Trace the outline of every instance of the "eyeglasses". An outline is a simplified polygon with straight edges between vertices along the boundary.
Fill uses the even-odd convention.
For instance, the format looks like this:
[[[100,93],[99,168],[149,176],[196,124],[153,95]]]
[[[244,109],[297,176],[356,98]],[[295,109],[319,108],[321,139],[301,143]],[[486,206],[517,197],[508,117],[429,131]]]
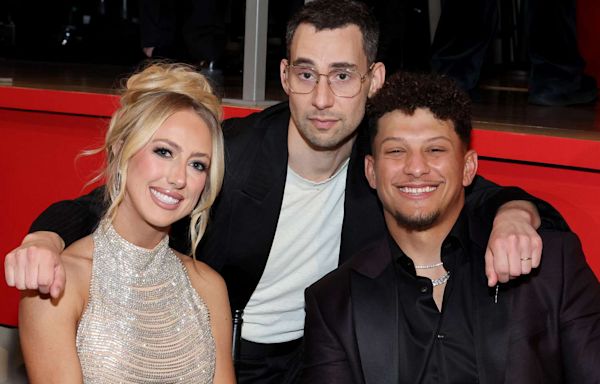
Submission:
[[[302,65],[297,65],[287,64],[286,70],[287,76],[287,81],[291,92],[297,94],[308,94],[313,91],[320,80],[321,76],[325,76],[328,84],[333,94],[339,97],[350,98],[354,97],[360,92],[362,85],[368,74],[372,70],[373,64],[369,67],[368,72],[362,75],[354,69],[346,68],[335,69],[325,74],[319,73],[314,68]]]

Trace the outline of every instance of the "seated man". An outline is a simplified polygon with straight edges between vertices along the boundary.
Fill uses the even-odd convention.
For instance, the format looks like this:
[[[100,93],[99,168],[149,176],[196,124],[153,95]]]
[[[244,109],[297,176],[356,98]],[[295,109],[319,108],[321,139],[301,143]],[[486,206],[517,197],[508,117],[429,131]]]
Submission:
[[[585,260],[578,237],[571,233],[543,229],[539,231],[543,242],[542,264],[532,274],[492,288],[487,287],[484,266],[484,255],[490,229],[483,215],[464,210],[465,189],[477,174],[477,153],[469,148],[471,125],[468,98],[449,79],[403,73],[393,76],[370,102],[371,155],[365,158],[365,174],[382,203],[387,230],[377,242],[359,252],[345,264],[306,290],[305,357],[304,383],[366,383],[370,384],[425,383],[593,383],[600,381],[600,285]],[[522,264],[531,263],[529,257],[522,257]]]

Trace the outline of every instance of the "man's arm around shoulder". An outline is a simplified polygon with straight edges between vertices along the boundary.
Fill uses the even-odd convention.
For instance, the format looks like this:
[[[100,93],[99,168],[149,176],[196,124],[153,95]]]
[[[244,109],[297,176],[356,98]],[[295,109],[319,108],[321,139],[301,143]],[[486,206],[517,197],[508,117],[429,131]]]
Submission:
[[[5,260],[5,278],[9,286],[14,286],[21,290],[26,289],[39,290],[43,295],[48,293],[54,298],[59,297],[65,285],[65,271],[59,256],[63,249],[75,241],[88,235],[94,230],[104,210],[103,197],[104,190],[101,186],[90,193],[75,200],[62,201],[52,205],[43,212],[33,223],[28,234],[19,246],[7,254]]]

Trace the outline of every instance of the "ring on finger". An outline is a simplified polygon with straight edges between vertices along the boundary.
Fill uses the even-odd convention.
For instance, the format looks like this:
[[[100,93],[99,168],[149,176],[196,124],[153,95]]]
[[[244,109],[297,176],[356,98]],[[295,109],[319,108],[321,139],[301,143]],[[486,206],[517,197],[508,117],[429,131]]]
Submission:
[[[522,261],[527,261],[533,259],[530,257],[525,257],[520,259]]]

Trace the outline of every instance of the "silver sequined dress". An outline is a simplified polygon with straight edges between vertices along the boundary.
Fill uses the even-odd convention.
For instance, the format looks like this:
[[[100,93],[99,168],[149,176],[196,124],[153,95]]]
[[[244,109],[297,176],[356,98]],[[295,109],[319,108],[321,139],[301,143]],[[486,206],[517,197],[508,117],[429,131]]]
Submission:
[[[85,383],[212,383],[215,364],[215,346],[211,331],[208,309],[191,284],[183,264],[168,246],[168,237],[152,250],[137,247],[119,236],[111,225],[103,221],[93,235],[94,243],[93,263],[88,304],[78,326],[76,343]]]

